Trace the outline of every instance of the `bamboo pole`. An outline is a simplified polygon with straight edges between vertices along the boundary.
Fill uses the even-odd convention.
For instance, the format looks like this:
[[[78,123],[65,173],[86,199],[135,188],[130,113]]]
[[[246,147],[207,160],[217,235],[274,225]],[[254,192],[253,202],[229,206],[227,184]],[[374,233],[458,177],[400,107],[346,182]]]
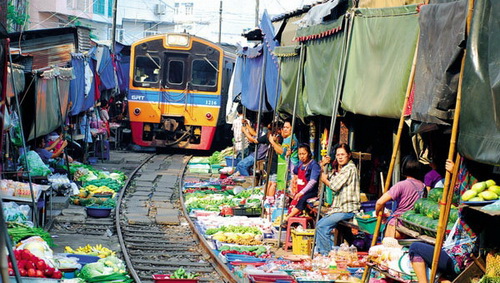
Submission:
[[[350,39],[351,32],[354,19],[354,13],[351,13],[349,18],[348,29],[346,33],[345,37],[342,43],[342,49],[341,58],[339,62],[339,72],[337,78],[336,91],[332,109],[331,119],[328,138],[327,145],[327,156],[329,156],[331,152],[332,145],[334,133],[340,98],[342,82],[347,61],[348,47],[348,43]],[[316,218],[316,224],[320,221],[321,211],[324,199],[324,192],[325,188],[324,184],[320,182],[319,187],[319,201]],[[317,229],[315,229],[311,251],[310,255],[312,260],[314,257],[314,253],[316,244],[317,234]],[[328,166],[325,166],[323,173],[328,174]]]
[[[430,277],[433,281],[436,276],[439,258],[441,253],[445,232],[449,214],[449,210],[451,206],[451,201],[448,201],[453,193],[450,187],[450,177],[452,177],[450,172],[446,172],[444,188],[442,199],[440,205],[440,215],[438,223],[435,248],[434,249],[433,260],[431,270],[431,275]],[[458,124],[460,116],[462,91],[463,77],[467,52],[467,50],[464,50],[459,77],[455,111],[454,116],[450,141],[450,147],[448,155],[448,159],[454,160],[453,159],[456,149],[456,142],[458,134]],[[474,0],[468,0],[468,8],[466,26],[466,36],[469,34],[474,4]],[[458,167],[458,163],[455,163],[455,167]]]
[[[405,119],[405,110],[407,109],[409,98],[413,84],[415,75],[415,71],[417,59],[418,51],[418,44],[419,40],[417,38],[417,42],[410,74],[403,106],[395,141],[394,142],[390,165],[389,167],[382,194],[388,191],[391,185],[393,170],[394,172],[394,167],[399,150],[400,142]],[[380,230],[383,212],[379,212],[377,215],[377,220],[375,228],[371,245],[372,246],[376,245]],[[369,274],[369,268],[366,268],[363,274],[362,282],[364,282]]]
[[[294,104],[292,114],[292,126],[290,139],[289,150],[292,151],[292,146],[294,131],[296,115],[298,98],[299,91],[299,87],[301,87],[302,82],[302,78],[303,66],[305,58],[304,44],[301,42],[300,46],[299,67],[297,77],[296,87],[294,100]],[[281,216],[280,220],[283,220],[285,205],[286,207],[286,184],[288,177],[288,168],[290,160],[289,156],[285,158],[285,162],[287,167],[287,172],[285,176],[285,186],[283,199],[282,206]],[[279,226],[278,241],[278,247],[280,247],[281,243],[282,225]]]

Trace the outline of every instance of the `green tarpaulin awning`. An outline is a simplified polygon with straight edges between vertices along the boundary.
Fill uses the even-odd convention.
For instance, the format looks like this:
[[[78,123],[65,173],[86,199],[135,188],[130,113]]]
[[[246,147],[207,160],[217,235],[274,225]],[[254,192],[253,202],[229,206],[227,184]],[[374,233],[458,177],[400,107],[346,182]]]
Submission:
[[[334,100],[337,89],[337,85],[340,68],[340,63],[342,55],[342,42],[344,39],[344,33],[338,33],[334,35],[319,40],[309,41],[305,42],[306,56],[304,67],[304,87],[303,94],[307,99],[306,109],[308,115],[320,115],[331,116],[334,105]]]
[[[300,59],[300,48],[295,46],[293,47],[276,47],[274,53],[275,55],[279,57],[281,70],[280,74],[281,86],[281,92],[278,107],[278,111],[292,114],[294,105],[297,85],[297,77],[299,69]],[[296,116],[301,119],[306,118],[306,111],[304,101],[302,97],[302,89],[300,89],[298,93],[299,97],[296,110]]]
[[[355,15],[346,71],[345,85],[341,102],[342,108],[353,113],[358,114],[391,118],[400,118],[418,35],[419,34],[417,5],[410,5],[401,7],[374,9],[358,9]]]
[[[500,24],[499,20],[500,10],[500,1],[494,0],[476,0],[475,4],[471,31],[468,38],[465,69],[463,74],[462,99],[459,126],[458,151],[465,157],[480,162],[489,164],[500,165],[500,54],[499,50],[500,42]]]

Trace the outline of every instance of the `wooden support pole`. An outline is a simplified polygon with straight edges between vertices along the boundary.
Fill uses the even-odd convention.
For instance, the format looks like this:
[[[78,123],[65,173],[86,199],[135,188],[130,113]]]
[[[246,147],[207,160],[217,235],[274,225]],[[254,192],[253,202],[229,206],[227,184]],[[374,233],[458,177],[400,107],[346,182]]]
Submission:
[[[437,272],[438,262],[442,247],[451,204],[451,202],[447,200],[452,198],[453,190],[450,185],[451,173],[446,171],[443,195],[440,205],[440,216],[438,221],[437,232],[430,277],[431,282],[433,282]],[[453,160],[456,152],[456,144],[458,133],[458,125],[460,116],[462,91],[463,77],[467,52],[467,50],[464,50],[459,77],[458,86],[454,116],[452,126],[452,131],[450,141],[450,146],[448,155],[448,159]],[[469,34],[474,4],[474,0],[468,0],[468,8],[466,24],[466,36]],[[458,167],[458,163],[455,163],[455,167]]]
[[[417,40],[414,56],[408,83],[405,97],[402,110],[395,141],[394,142],[390,165],[389,167],[382,194],[388,191],[391,184],[394,167],[399,150],[400,142],[405,119],[405,111],[408,107],[408,103],[414,81],[418,50],[418,44],[419,40]],[[372,246],[376,245],[380,230],[383,212],[377,213],[377,220],[375,228],[371,245]],[[365,282],[370,271],[370,268],[366,268],[363,274],[362,282]]]

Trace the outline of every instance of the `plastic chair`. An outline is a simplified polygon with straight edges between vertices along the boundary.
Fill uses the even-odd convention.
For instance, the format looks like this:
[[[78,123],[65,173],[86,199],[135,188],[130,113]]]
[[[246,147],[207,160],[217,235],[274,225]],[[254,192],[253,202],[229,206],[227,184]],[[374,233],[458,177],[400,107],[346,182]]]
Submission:
[[[311,217],[308,216],[304,217],[290,217],[287,222],[287,227],[286,238],[284,248],[285,252],[288,248],[292,247],[291,230],[292,225],[297,223],[301,225],[305,230],[307,227],[307,223],[309,222],[311,223],[311,227],[314,226],[313,218]]]

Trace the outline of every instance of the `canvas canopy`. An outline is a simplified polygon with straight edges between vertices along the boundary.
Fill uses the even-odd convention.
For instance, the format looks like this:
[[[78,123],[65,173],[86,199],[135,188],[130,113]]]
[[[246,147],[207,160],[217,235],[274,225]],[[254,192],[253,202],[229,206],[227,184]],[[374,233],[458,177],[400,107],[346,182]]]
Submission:
[[[472,25],[467,44],[466,63],[463,76],[461,111],[459,127],[458,150],[466,158],[485,163],[499,165],[500,161],[500,54],[498,50],[500,43],[500,26],[498,20],[500,13],[500,2],[496,0],[475,0],[474,11]]]
[[[70,82],[73,77],[72,68],[56,68],[43,72],[41,76],[36,78],[36,109],[35,107],[36,117],[29,136],[29,140],[48,134],[61,126],[63,122],[66,119],[69,95],[69,88]]]
[[[465,0],[442,4],[435,4],[422,6],[419,20],[420,30],[419,48],[415,76],[415,92],[411,118],[418,121],[437,124],[448,124],[453,117],[455,107],[459,76],[465,38],[466,2]]]
[[[280,75],[281,85],[281,93],[278,106],[278,111],[292,114],[295,100],[295,96],[297,89],[297,83],[300,61],[300,47],[289,47],[276,47],[275,52],[276,56],[278,56],[280,60],[280,65],[281,71]],[[307,115],[305,107],[304,99],[302,99],[302,85],[300,85],[298,92],[299,97],[296,108],[296,117],[303,119]]]
[[[263,50],[266,57],[265,76],[264,82],[266,90],[266,95],[267,103],[271,106],[272,110],[276,108],[277,101],[277,97],[279,93],[279,85],[277,84],[278,76],[278,61],[273,52],[276,46],[280,44],[274,39],[275,33],[274,28],[267,12],[267,10],[265,10],[261,20],[260,27],[263,33],[264,37],[264,46]]]
[[[346,70],[345,85],[341,102],[342,108],[352,113],[390,118],[399,118],[401,113],[419,31],[417,5],[410,5],[401,7],[374,9],[357,9],[355,14]]]
[[[306,101],[306,105],[307,115],[321,115],[330,116],[332,113],[332,108],[334,104],[334,98],[337,91],[337,86],[340,69],[340,63],[342,56],[342,50],[344,37],[344,33],[338,33],[316,40],[310,40],[305,43],[306,57],[304,64],[304,85],[303,96]],[[329,24],[316,26],[311,28],[320,35],[327,31],[334,29],[341,30],[337,28],[342,25],[343,17]]]

